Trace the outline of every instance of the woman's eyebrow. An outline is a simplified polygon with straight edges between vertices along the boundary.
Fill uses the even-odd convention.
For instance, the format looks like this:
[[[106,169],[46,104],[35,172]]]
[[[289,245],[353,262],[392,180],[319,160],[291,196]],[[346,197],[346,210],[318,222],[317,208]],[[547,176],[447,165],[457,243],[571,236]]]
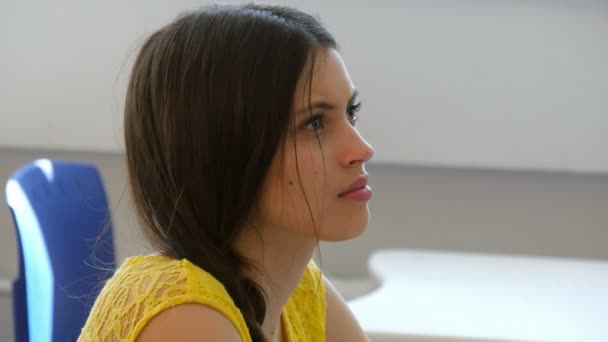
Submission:
[[[352,94],[347,104],[348,105],[352,105],[358,95],[359,94],[357,89],[354,89]]]
[[[316,101],[311,104],[311,106],[304,109],[297,113],[297,115],[301,115],[307,113],[308,113],[315,109],[319,109],[334,110],[336,107],[336,105],[325,101]],[[355,89],[347,103],[347,106],[351,106],[358,95],[358,90]]]

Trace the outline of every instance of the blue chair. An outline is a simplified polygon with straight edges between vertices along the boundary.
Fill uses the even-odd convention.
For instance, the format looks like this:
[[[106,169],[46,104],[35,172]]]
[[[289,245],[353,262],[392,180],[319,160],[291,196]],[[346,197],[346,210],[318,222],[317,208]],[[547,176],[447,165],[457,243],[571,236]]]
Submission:
[[[94,166],[81,163],[40,159],[17,170],[8,181],[6,187],[6,198],[15,224],[19,255],[19,274],[12,287],[14,325],[16,342],[76,341],[94,301],[105,281],[115,271],[115,258],[110,213],[100,175]]]

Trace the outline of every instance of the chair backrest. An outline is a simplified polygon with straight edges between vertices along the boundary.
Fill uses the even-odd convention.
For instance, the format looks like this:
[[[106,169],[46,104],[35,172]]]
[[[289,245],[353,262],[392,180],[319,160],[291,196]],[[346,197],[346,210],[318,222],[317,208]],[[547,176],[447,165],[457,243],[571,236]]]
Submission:
[[[16,227],[19,256],[19,274],[13,285],[13,307],[16,341],[46,342],[51,341],[73,341],[77,338],[95,299],[105,280],[111,276],[115,269],[115,260],[111,221],[106,196],[100,175],[93,165],[72,162],[41,159],[24,166],[15,172],[6,185],[6,197]]]

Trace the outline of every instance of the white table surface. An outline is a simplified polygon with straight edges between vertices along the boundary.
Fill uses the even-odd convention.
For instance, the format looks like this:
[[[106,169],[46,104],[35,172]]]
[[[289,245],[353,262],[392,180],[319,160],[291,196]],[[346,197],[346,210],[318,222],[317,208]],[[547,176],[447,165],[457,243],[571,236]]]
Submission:
[[[348,302],[349,306],[365,330],[373,335],[392,335],[395,339],[410,340],[415,337],[430,341],[597,341],[608,342],[608,262],[592,260],[444,252],[424,250],[383,250],[372,255],[369,262],[370,272],[382,285],[373,292]]]

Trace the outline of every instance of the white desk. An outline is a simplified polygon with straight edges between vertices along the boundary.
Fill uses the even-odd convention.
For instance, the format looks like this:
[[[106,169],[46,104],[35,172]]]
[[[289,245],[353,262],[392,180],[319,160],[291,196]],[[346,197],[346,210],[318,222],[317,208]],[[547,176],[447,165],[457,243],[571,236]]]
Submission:
[[[417,250],[385,250],[373,254],[369,262],[370,272],[382,285],[371,293],[349,302],[349,306],[365,330],[373,335],[388,334],[381,340],[392,341],[563,341],[608,342],[608,262],[586,260],[457,253]]]

